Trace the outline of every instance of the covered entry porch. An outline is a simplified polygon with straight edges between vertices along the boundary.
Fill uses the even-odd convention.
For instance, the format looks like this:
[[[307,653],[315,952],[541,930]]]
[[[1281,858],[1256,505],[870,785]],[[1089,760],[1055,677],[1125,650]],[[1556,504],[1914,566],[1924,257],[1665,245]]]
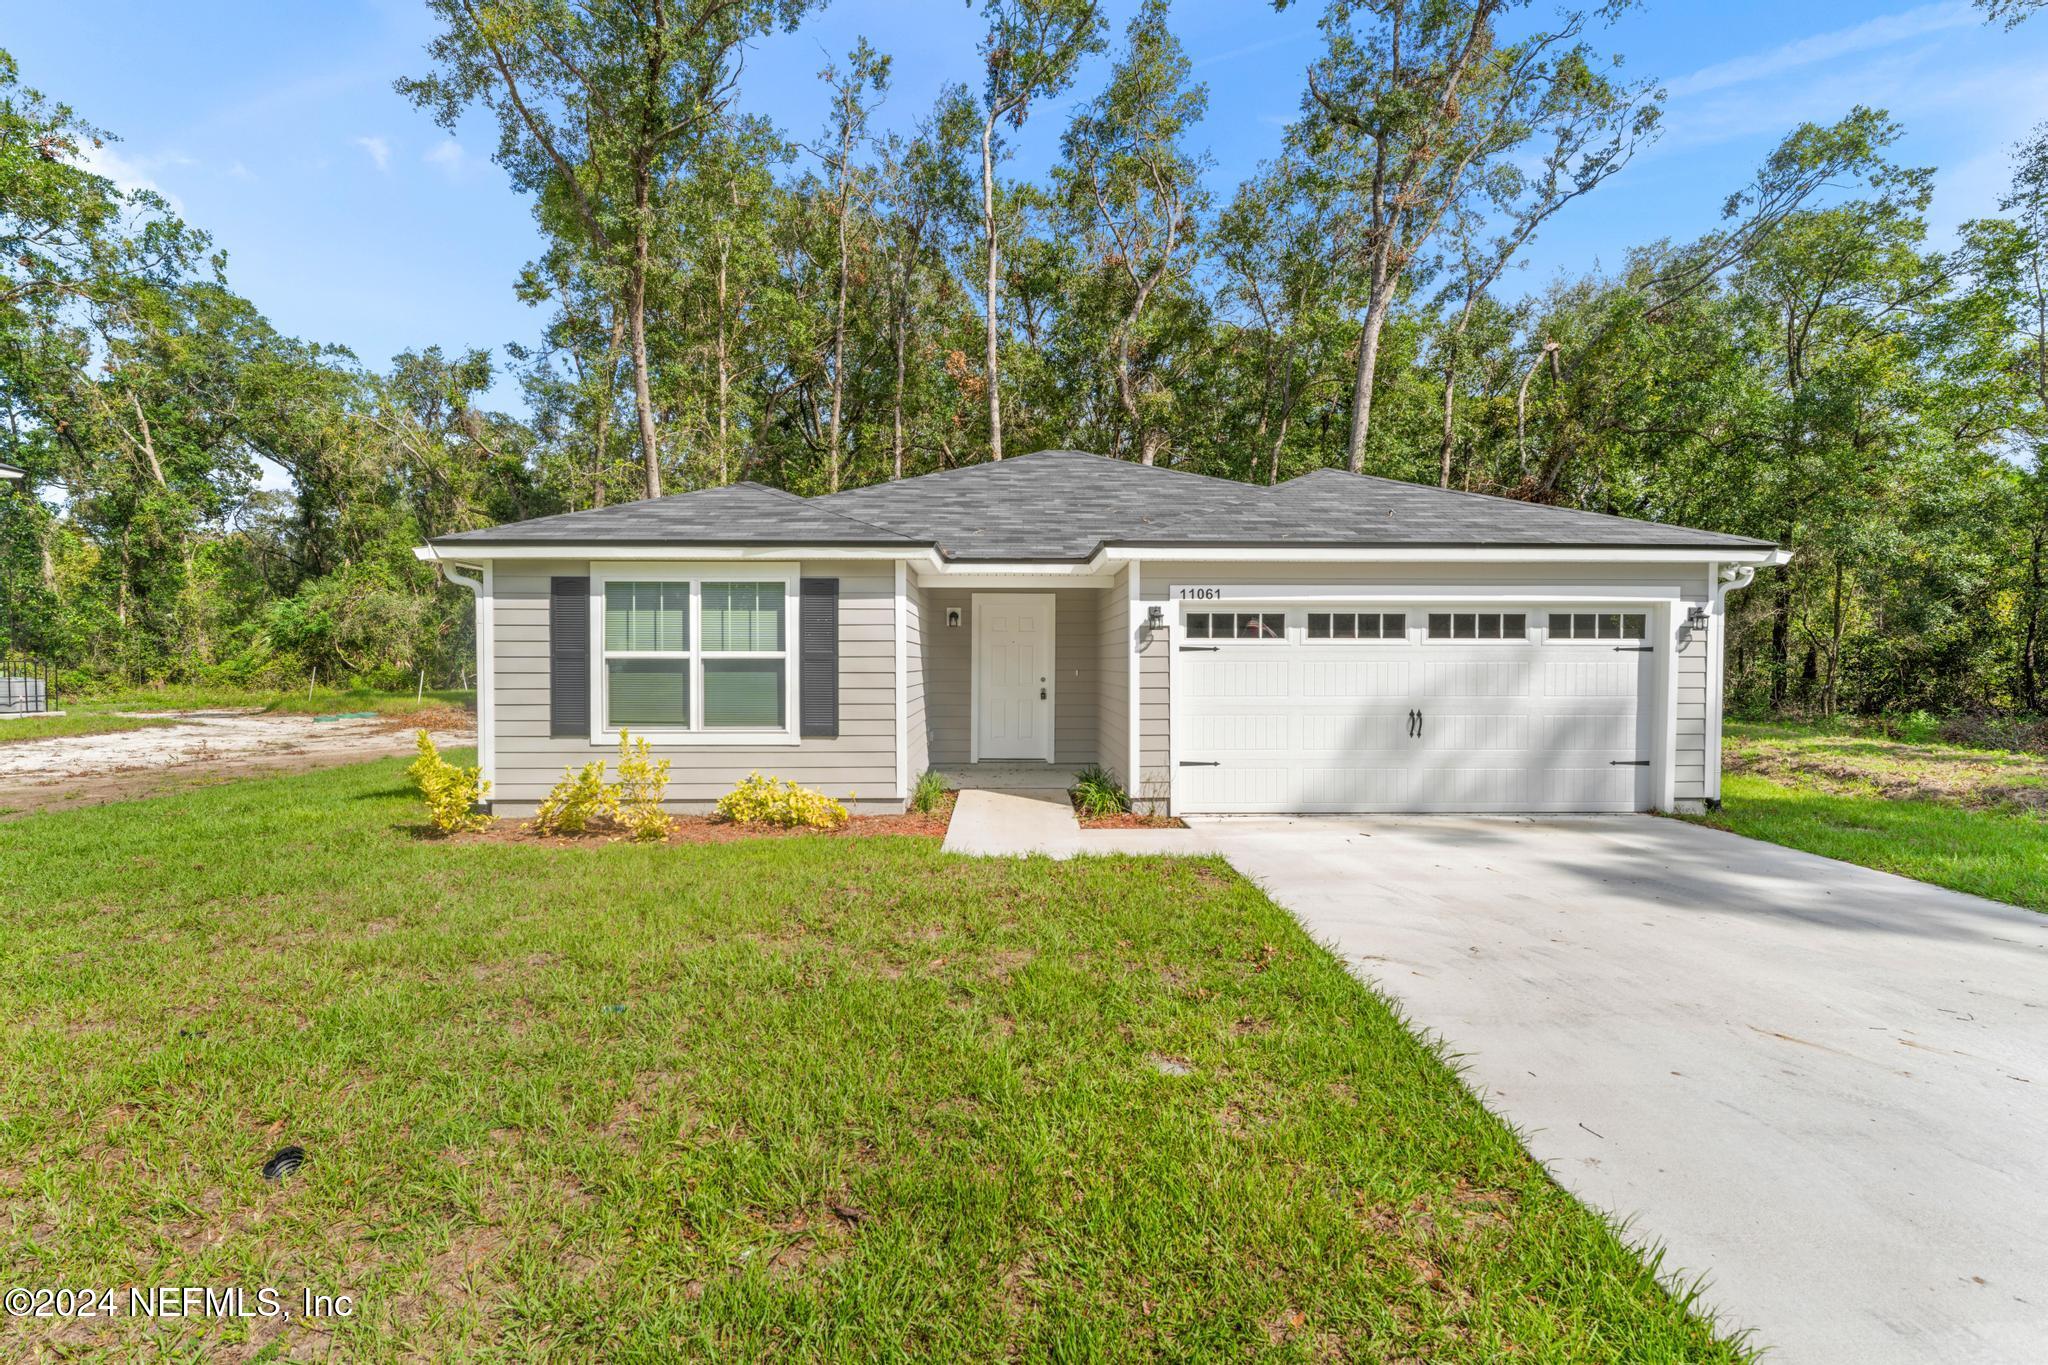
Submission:
[[[1098,764],[1129,786],[1134,634],[1130,571],[1112,573],[931,575],[910,582],[906,607],[912,625],[908,665],[910,767],[914,774],[933,769],[958,789],[1044,794],[1062,801],[1081,769]]]

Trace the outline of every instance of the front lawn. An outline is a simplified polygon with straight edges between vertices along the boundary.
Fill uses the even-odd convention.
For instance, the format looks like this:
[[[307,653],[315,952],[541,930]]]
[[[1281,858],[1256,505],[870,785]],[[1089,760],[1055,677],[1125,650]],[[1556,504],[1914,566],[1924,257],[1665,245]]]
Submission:
[[[175,719],[118,715],[88,710],[72,710],[68,706],[63,714],[46,716],[20,716],[0,721],[0,744],[44,739],[113,733],[174,725]]]
[[[395,761],[59,814],[0,825],[0,1174],[7,1285],[272,1285],[354,1295],[356,1316],[336,1322],[0,1323],[16,1344],[174,1352],[262,1343],[354,1357],[1211,1357],[1627,1360],[1735,1358],[1590,1212],[1559,1190],[1428,1050],[1261,894],[1213,860],[953,860],[926,838],[793,838],[697,846],[450,844],[424,839]],[[257,1168],[287,1142],[307,1149],[304,1170],[273,1186]]]
[[[1906,740],[1792,723],[1728,723],[1725,733],[1723,803],[1719,811],[1695,818],[1716,827],[2021,906],[2048,912],[2048,757],[2033,753],[1960,746],[1931,739]]]

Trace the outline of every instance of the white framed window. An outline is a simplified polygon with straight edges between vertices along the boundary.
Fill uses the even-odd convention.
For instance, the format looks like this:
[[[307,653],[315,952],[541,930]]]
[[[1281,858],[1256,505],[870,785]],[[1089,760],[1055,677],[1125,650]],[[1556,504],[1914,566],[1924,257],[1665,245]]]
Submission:
[[[593,744],[616,745],[622,731],[645,736],[655,745],[797,744],[798,654],[793,639],[798,619],[798,571],[796,565],[618,565],[592,566]]]
[[[1640,641],[1646,639],[1647,615],[1641,612],[1555,612],[1548,615],[1548,639],[1553,642]]]
[[[1527,638],[1527,614],[1522,612],[1453,611],[1427,613],[1427,635],[1429,641],[1476,642],[1520,642]]]
[[[1240,611],[1236,612],[1191,612],[1186,617],[1185,637],[1191,639],[1212,639],[1258,641],[1277,641],[1286,639],[1285,614],[1280,612]]]
[[[1311,611],[1306,614],[1306,639],[1318,642],[1328,641],[1341,643],[1372,642],[1405,643],[1407,633],[1407,615],[1403,612],[1333,612]]]

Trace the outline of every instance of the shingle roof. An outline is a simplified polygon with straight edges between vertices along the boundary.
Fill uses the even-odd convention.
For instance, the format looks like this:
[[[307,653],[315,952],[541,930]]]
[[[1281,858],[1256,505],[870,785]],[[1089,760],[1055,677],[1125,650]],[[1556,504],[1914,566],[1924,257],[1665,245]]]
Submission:
[[[930,541],[856,519],[825,507],[821,502],[748,481],[730,485],[584,511],[555,515],[436,537],[434,545],[531,544],[773,544],[863,546],[927,546]]]
[[[1769,548],[1769,542],[1330,470],[1317,471],[1269,488],[1073,451],[1049,451],[806,499],[749,483],[437,538],[436,545],[541,543],[931,545],[949,559],[976,561],[1082,560],[1105,544],[1206,547],[1486,546],[1729,549]]]

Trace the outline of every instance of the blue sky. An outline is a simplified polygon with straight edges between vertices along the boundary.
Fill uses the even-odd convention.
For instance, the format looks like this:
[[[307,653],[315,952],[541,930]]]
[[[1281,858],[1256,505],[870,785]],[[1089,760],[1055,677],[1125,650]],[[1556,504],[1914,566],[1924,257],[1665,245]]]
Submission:
[[[496,134],[479,119],[448,135],[391,91],[393,77],[424,71],[430,16],[416,0],[275,4],[196,0],[27,5],[16,0],[0,42],[15,53],[26,79],[121,137],[100,162],[116,179],[158,187],[229,253],[231,281],[288,333],[349,347],[375,367],[406,347],[493,347],[535,337],[540,319],[511,295],[516,270],[537,251],[529,211],[490,159]],[[1630,73],[1660,77],[1671,93],[1662,142],[1548,228],[1513,290],[1617,260],[1631,243],[1697,234],[1787,128],[1804,119],[1835,119],[1857,101],[1887,108],[1908,128],[1903,157],[1938,167],[1935,232],[1996,208],[2011,144],[2048,113],[2048,15],[2011,33],[1984,25],[1968,4],[1653,2],[1602,35],[1602,46],[1626,54]],[[821,122],[825,101],[813,73],[862,34],[895,57],[895,86],[880,123],[909,127],[949,80],[974,78],[978,20],[957,0],[839,0],[796,33],[766,41],[749,54],[742,103],[807,136]],[[1213,97],[1204,139],[1215,155],[1219,199],[1276,147],[1317,47],[1316,0],[1277,13],[1259,0],[1178,0],[1175,24]],[[1018,170],[1049,165],[1067,108],[1102,77],[1098,62],[1057,105],[1040,109],[1024,136]],[[1137,0],[1107,0],[1119,31]]]

